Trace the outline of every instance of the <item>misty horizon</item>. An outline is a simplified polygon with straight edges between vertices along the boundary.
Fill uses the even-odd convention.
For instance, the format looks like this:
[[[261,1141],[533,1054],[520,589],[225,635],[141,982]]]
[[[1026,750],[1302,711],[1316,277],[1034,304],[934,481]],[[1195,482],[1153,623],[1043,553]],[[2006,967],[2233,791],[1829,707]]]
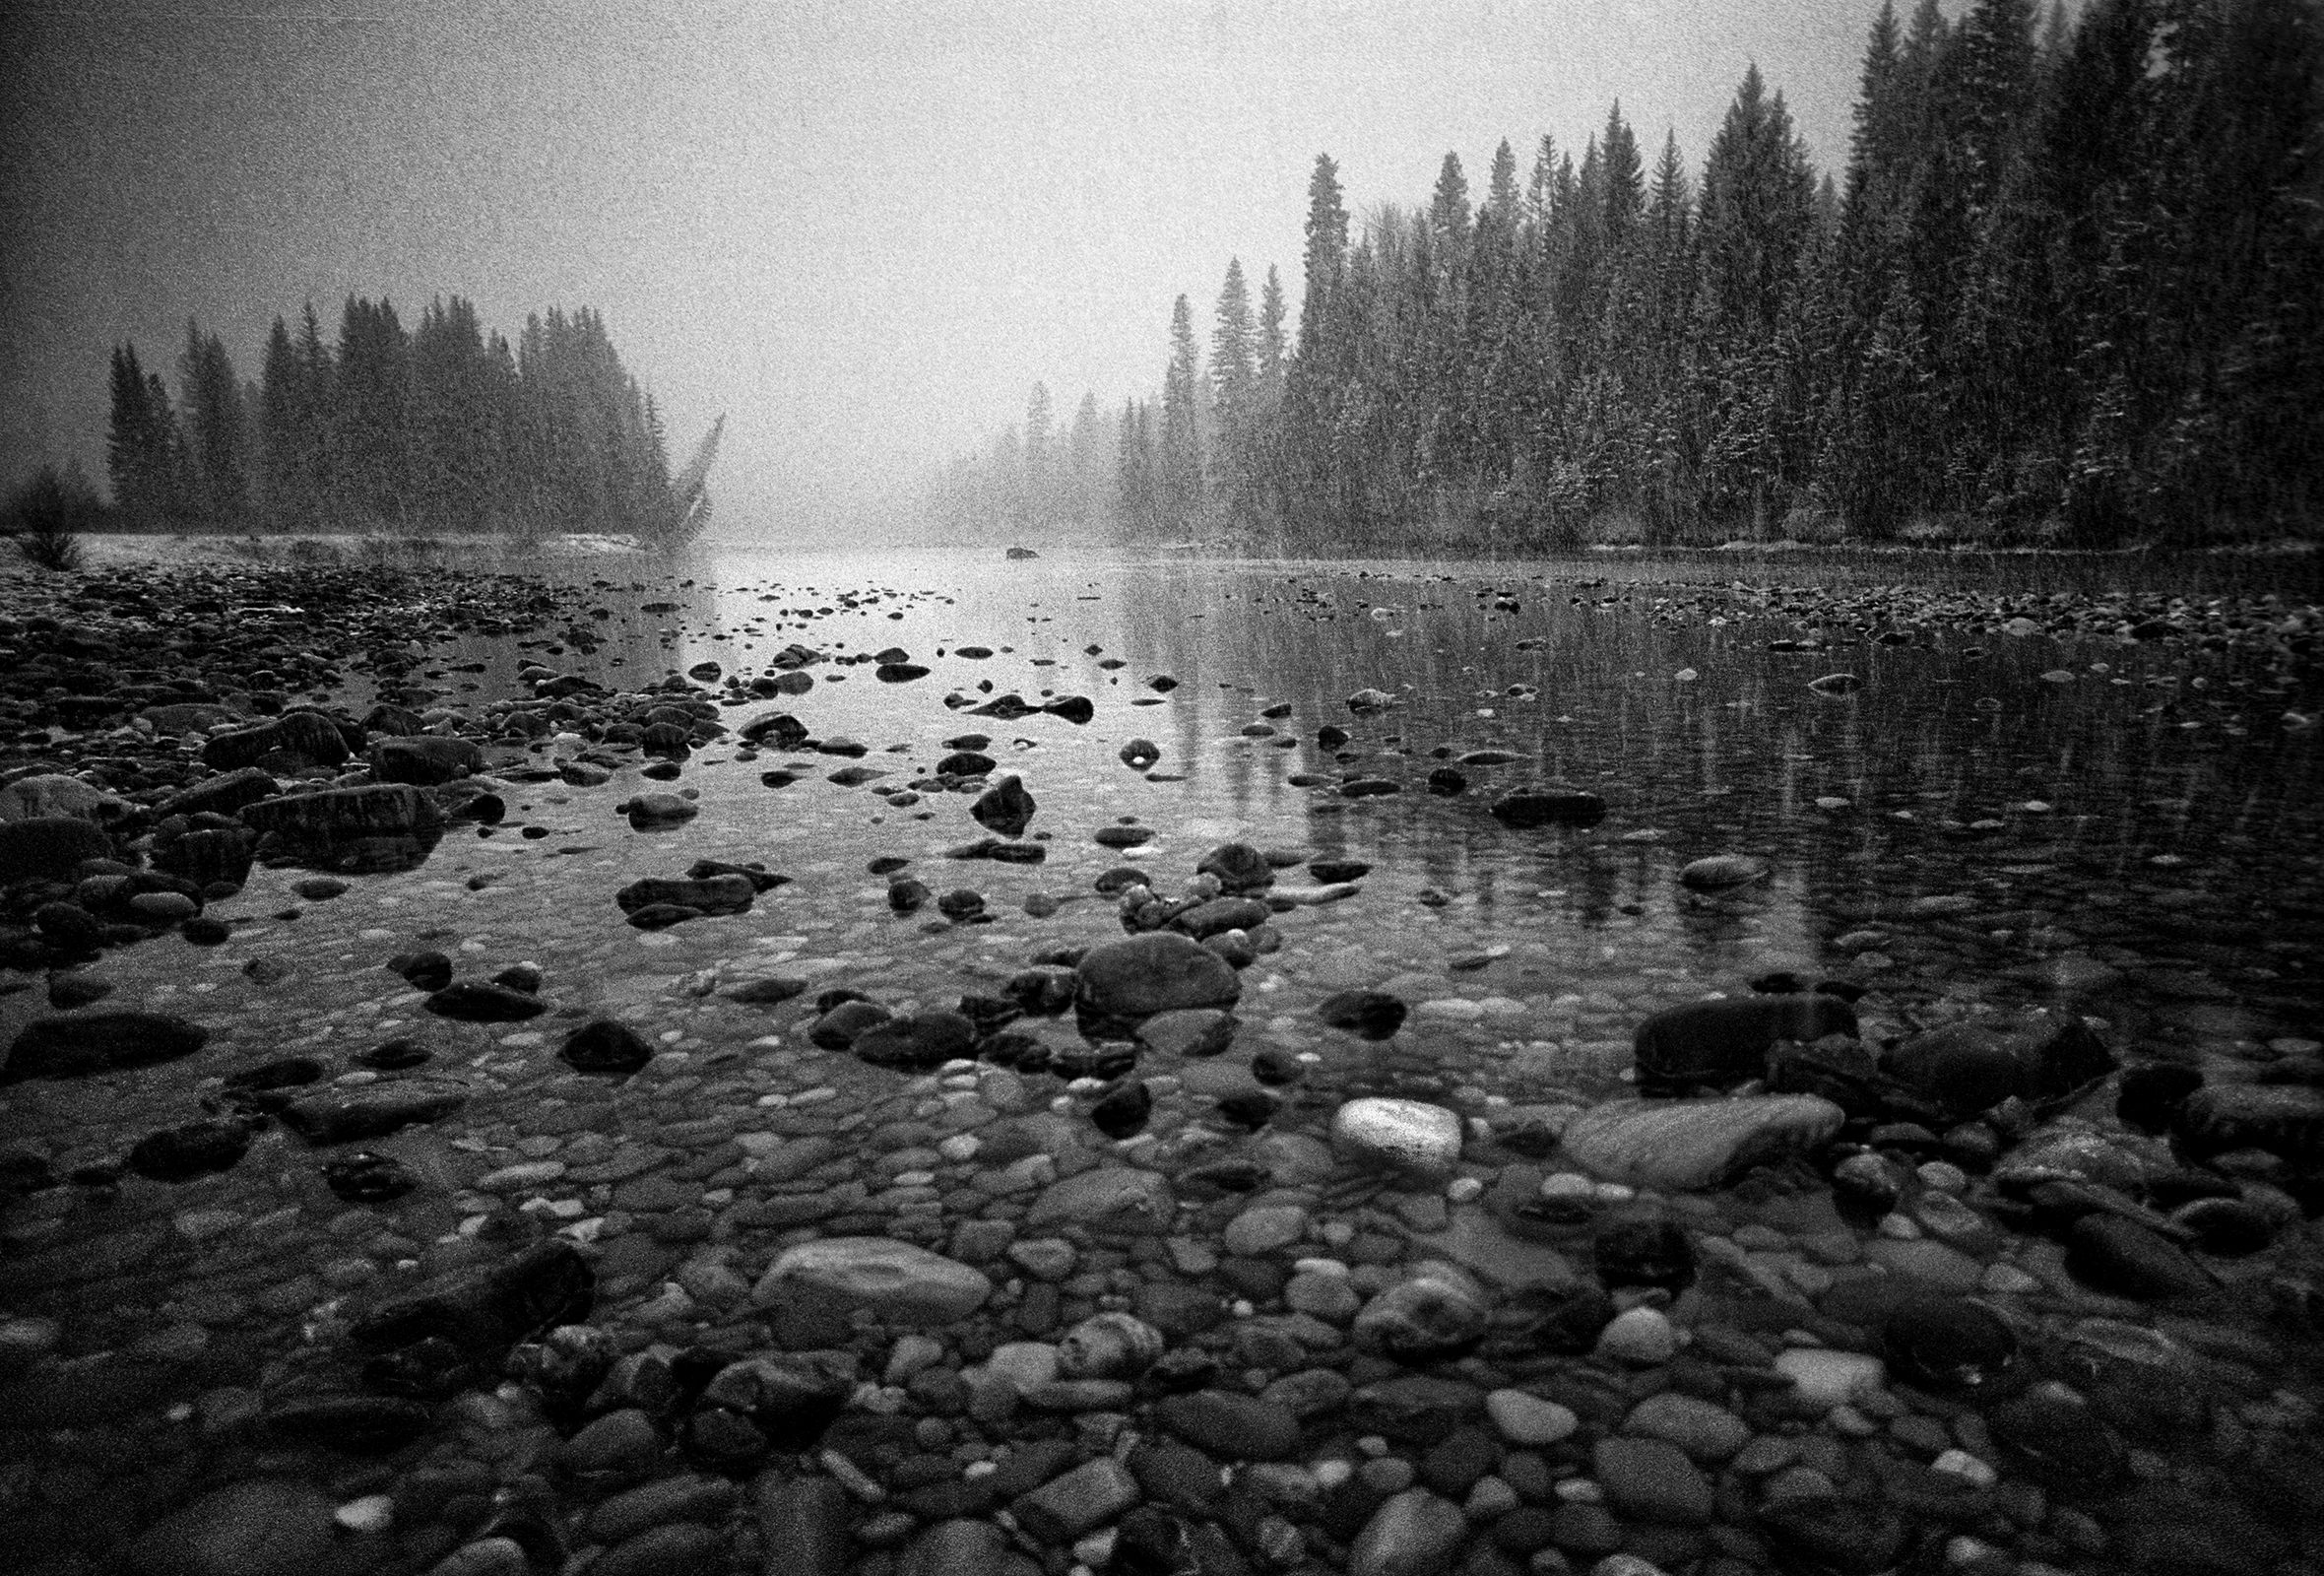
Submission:
[[[21,247],[0,286],[0,367],[11,412],[0,467],[12,480],[47,460],[103,473],[105,355],[127,342],[162,365],[191,318],[220,335],[240,376],[254,380],[268,325],[311,300],[329,322],[346,296],[385,297],[412,319],[435,296],[467,296],[489,327],[513,336],[530,313],[586,306],[602,313],[681,454],[722,411],[731,417],[715,487],[722,532],[779,537],[830,514],[900,523],[934,471],[1019,416],[1035,381],[1068,411],[1089,391],[1108,412],[1161,384],[1172,298],[1207,296],[1230,257],[1297,277],[1304,185],[1317,152],[1338,161],[1356,214],[1422,193],[1448,150],[1481,175],[1496,143],[1582,145],[1615,99],[1650,149],[1669,132],[1696,165],[1745,68],[1757,61],[1825,171],[1842,159],[1864,33],[1876,3],[1725,16],[1658,4],[1512,13],[1381,4],[1327,17],[1314,8],[1053,14],[1042,8],[821,7],[767,18],[742,7],[649,17],[574,11],[547,30],[432,9],[336,18],[283,8],[43,11],[9,18],[6,212]]]

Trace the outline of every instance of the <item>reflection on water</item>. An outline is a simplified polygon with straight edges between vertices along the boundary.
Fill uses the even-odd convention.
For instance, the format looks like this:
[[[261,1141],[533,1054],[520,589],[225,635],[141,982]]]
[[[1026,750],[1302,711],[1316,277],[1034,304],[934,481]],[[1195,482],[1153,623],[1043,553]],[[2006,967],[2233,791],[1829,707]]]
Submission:
[[[1587,563],[1579,574],[1526,566],[1025,562],[733,556],[670,590],[649,623],[616,595],[594,658],[547,659],[630,685],[709,660],[747,677],[792,640],[846,656],[899,644],[936,672],[899,690],[821,664],[812,693],[782,702],[815,730],[899,746],[920,770],[966,720],[936,704],[945,693],[1091,694],[1099,713],[1085,730],[1041,717],[992,728],[1045,805],[1043,824],[1076,843],[1099,821],[1132,815],[1193,838],[1246,835],[1374,863],[1372,923],[1472,941],[1498,929],[1618,931],[1624,967],[1682,959],[1709,972],[1778,952],[1814,965],[1833,942],[1928,899],[1965,894],[1990,926],[1942,937],[1952,978],[1921,985],[2032,998],[2105,979],[2110,1007],[2151,1013],[2203,998],[2223,973],[2253,1023],[2313,1024],[2313,889],[2323,794],[2315,733],[2286,729],[2283,713],[2315,705],[2262,646],[2012,634],[1912,622],[1913,593],[1883,594],[1891,619],[1868,622],[1853,590],[1827,601],[1730,592],[1730,564]],[[1591,832],[1510,831],[1486,813],[1499,788],[1526,780],[1561,780],[1600,791],[1613,814]],[[1672,877],[1690,859],[1729,851],[1769,858],[1773,881],[1722,902],[1684,897]],[[782,801],[703,771],[703,796],[743,816],[780,816]],[[1430,793],[1429,773],[1479,748],[1517,753],[1519,764],[1460,768],[1465,792]],[[1362,800],[1289,783],[1297,774],[1391,780],[1402,792]],[[1928,598],[1999,581],[2008,568],[1937,563]],[[1150,782],[1118,765],[1120,747],[1142,735],[1164,751]],[[1889,587],[1920,567],[1889,558],[1836,579]],[[1345,697],[1370,687],[1398,697],[1385,712],[1356,716]],[[1863,681],[1851,695],[1819,695],[1808,682],[1840,670]],[[2116,980],[2163,953],[2184,965],[2162,979]],[[937,656],[964,644],[994,649],[989,660]],[[1350,735],[1332,750],[1316,741],[1326,723]]]

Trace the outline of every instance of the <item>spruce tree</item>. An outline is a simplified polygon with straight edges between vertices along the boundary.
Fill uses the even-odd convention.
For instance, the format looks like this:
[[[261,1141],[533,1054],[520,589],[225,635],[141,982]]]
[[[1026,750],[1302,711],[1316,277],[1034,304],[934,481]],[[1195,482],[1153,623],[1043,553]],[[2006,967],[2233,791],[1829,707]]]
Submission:
[[[1174,530],[1194,529],[1199,525],[1203,488],[1202,420],[1198,361],[1189,298],[1183,293],[1174,302],[1170,332],[1171,354],[1163,389],[1161,503]]]

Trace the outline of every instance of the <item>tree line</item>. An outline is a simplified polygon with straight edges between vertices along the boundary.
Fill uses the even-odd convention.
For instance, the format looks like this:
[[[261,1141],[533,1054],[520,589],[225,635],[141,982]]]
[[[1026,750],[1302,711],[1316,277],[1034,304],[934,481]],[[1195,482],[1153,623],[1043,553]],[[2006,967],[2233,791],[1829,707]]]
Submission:
[[[601,315],[587,307],[529,316],[516,344],[484,330],[472,303],[458,296],[432,301],[409,330],[390,301],[349,297],[333,342],[309,302],[294,331],[279,316],[271,328],[257,381],[241,381],[220,338],[189,319],[174,401],[160,372],[145,366],[129,343],[112,351],[107,467],[116,512],[130,528],[225,531],[619,532],[670,542],[693,535],[709,518],[705,480],[721,427],[716,425],[674,482],[659,409],[622,365]]]
[[[1543,136],[1525,173],[1504,140],[1475,199],[1458,157],[1448,153],[1427,205],[1350,216],[1335,162],[1320,155],[1310,182],[1297,342],[1285,344],[1283,298],[1271,268],[1255,316],[1240,262],[1229,263],[1203,366],[1187,296],[1176,300],[1160,397],[1128,401],[1120,416],[1112,521],[1134,536],[1222,536],[1290,550],[1347,544],[1529,549],[1607,538],[1674,542],[1745,535],[1876,540],[1982,537],[2101,545],[2312,532],[2324,453],[2324,38],[2308,0],[2092,0],[2073,21],[2031,0],[1972,0],[1957,21],[1923,0],[1905,21],[1886,6],[1870,31],[1844,169],[1818,172],[1778,92],[1748,69],[1698,172],[1669,136],[1650,164],[1617,101],[1578,155]]]

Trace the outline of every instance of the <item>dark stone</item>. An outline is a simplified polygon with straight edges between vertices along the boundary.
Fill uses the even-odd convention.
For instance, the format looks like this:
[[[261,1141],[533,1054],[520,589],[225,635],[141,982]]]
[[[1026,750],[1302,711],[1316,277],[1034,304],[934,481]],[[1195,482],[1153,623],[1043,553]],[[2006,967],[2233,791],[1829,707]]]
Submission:
[[[2241,1257],[2264,1250],[2277,1236],[2277,1222],[2267,1212],[2238,1198],[2209,1198],[2192,1201],[2172,1213],[2171,1220],[2194,1233],[2201,1250],[2224,1257]]]
[[[457,1110],[466,1103],[470,1092],[465,1085],[445,1081],[397,1080],[348,1088],[337,1088],[289,1101],[280,1112],[285,1124],[316,1147],[383,1137],[408,1126],[425,1125]]]
[[[1094,718],[1094,703],[1085,696],[1061,696],[1048,701],[1040,708],[1043,712],[1060,718],[1077,726],[1085,725]]]
[[[397,1036],[376,1046],[355,1054],[351,1059],[356,1065],[378,1071],[400,1071],[422,1065],[432,1058],[432,1052],[411,1037]]]
[[[197,1176],[228,1170],[243,1158],[255,1130],[249,1122],[237,1118],[203,1120],[152,1133],[131,1149],[128,1165],[140,1175],[161,1182],[182,1182]]]
[[[32,817],[0,823],[0,884],[31,880],[69,877],[84,860],[110,858],[114,849],[106,833],[91,822],[72,816]]]
[[[777,1353],[746,1358],[721,1368],[701,1395],[702,1406],[724,1408],[749,1419],[775,1449],[786,1451],[809,1449],[844,1408],[855,1384],[852,1355],[843,1353]]]
[[[1236,930],[1253,931],[1267,922],[1272,912],[1265,902],[1247,897],[1218,897],[1201,902],[1175,915],[1169,920],[1169,929],[1201,940]]]
[[[369,1151],[357,1151],[326,1162],[321,1169],[326,1186],[338,1197],[352,1203],[368,1205],[389,1202],[410,1193],[419,1186],[419,1179],[408,1167],[394,1157]]]
[[[892,1015],[890,1010],[881,1005],[858,998],[827,1005],[807,1030],[810,1043],[821,1049],[833,1051],[847,1050],[865,1031],[889,1020]]]
[[[1593,1266],[1600,1283],[1610,1289],[1626,1286],[1659,1286],[1676,1293],[1692,1284],[1696,1277],[1696,1256],[1686,1232],[1672,1220],[1657,1218],[1631,1218],[1611,1220],[1599,1228],[1592,1239]]]
[[[372,774],[379,782],[427,786],[439,785],[483,769],[484,754],[474,742],[462,738],[421,734],[375,740],[367,752]]]
[[[495,983],[470,980],[457,982],[432,993],[421,1006],[436,1016],[463,1021],[488,1022],[529,1020],[548,1010],[548,1004],[532,993],[512,989]]]
[[[453,962],[446,954],[432,950],[418,952],[399,954],[391,958],[386,966],[417,989],[431,992],[440,991],[451,982],[454,972]]]
[[[1829,996],[1813,995],[1767,995],[1695,1003],[1653,1014],[1641,1023],[1634,1036],[1634,1053],[1641,1094],[1682,1091],[1700,1084],[1725,1085],[1766,1075],[1769,1051],[1777,1041],[1813,1042],[1828,1034],[1857,1035],[1856,1018],[1848,1005]]]
[[[779,1005],[805,993],[808,982],[797,978],[777,976],[745,982],[725,992],[726,999],[746,1005],[763,1006]]]
[[[1154,1099],[1143,1081],[1129,1081],[1115,1087],[1102,1096],[1090,1110],[1090,1120],[1109,1139],[1120,1140],[1128,1138],[1144,1129],[1152,1109]]]
[[[1263,890],[1274,884],[1274,870],[1261,852],[1247,843],[1228,843],[1212,849],[1197,864],[1197,873],[1215,876],[1226,893],[1233,894]]]
[[[231,817],[247,806],[278,795],[281,789],[275,777],[260,767],[248,766],[211,776],[167,796],[155,805],[152,813],[158,821],[176,816],[191,817],[206,813]]]
[[[1611,1296],[1600,1285],[1586,1284],[1566,1291],[1540,1287],[1520,1289],[1497,1310],[1485,1349],[1488,1355],[1528,1356],[1543,1353],[1578,1355],[1590,1351],[1615,1311]]]
[[[50,975],[47,981],[46,995],[49,1007],[59,1011],[70,1011],[91,1005],[112,994],[115,987],[112,981],[79,973],[57,972]]]
[[[1309,861],[1308,868],[1311,875],[1319,884],[1333,885],[1358,881],[1370,873],[1372,867],[1364,861],[1345,859],[1318,859]]]
[[[1155,1416],[1165,1429],[1212,1456],[1230,1460],[1282,1460],[1296,1454],[1301,1444],[1300,1420],[1287,1408],[1250,1396],[1222,1390],[1204,1390],[1166,1397],[1156,1404]]]
[[[621,1077],[632,1075],[647,1065],[655,1053],[652,1045],[628,1025],[610,1018],[598,1018],[568,1033],[559,1050],[559,1058],[578,1071],[589,1074]]]
[[[1346,1030],[1370,1041],[1386,1041],[1396,1033],[1407,1015],[1407,1005],[1398,998],[1383,992],[1367,990],[1345,990],[1327,997],[1318,1008],[1318,1016],[1328,1025]]]
[[[1409,1374],[1359,1387],[1348,1402],[1349,1419],[1358,1432],[1378,1433],[1393,1441],[1422,1446],[1431,1446],[1450,1436],[1462,1423],[1476,1416],[1483,1410],[1483,1393],[1474,1386],[1429,1375]]]
[[[2324,1167],[2324,1088],[2301,1084],[2211,1084],[2191,1092],[2179,1111],[2172,1130],[2179,1146],[2191,1156],[2199,1159],[2240,1149],[2258,1149],[2274,1153],[2305,1169]]]
[[[1130,1510],[1117,1526],[1109,1567],[1125,1576],[1195,1576],[1200,1569],[1188,1522],[1171,1511],[1148,1505]]]
[[[2079,1279],[2102,1290],[2144,1300],[2201,1295],[2217,1288],[2218,1280],[2179,1247],[2139,1223],[2110,1213],[2092,1213],[2075,1221],[2068,1234],[2067,1269]]]
[[[1019,776],[1010,774],[1002,777],[972,804],[971,815],[980,823],[1001,835],[1013,838],[1022,834],[1036,811],[1037,803],[1025,788]]]
[[[175,1060],[199,1050],[208,1039],[209,1029],[181,1018],[144,1013],[115,1013],[34,1020],[18,1034],[0,1071],[0,1084],[32,1079],[65,1079]]]
[[[664,904],[680,905],[708,915],[729,915],[746,912],[752,905],[758,888],[746,874],[717,874],[701,879],[646,878],[619,888],[614,897],[619,907],[633,918],[642,909]]]
[[[376,1349],[402,1346],[432,1336],[445,1338],[466,1350],[503,1349],[550,1327],[585,1321],[593,1303],[595,1275],[573,1244],[553,1238],[532,1246],[500,1265],[457,1271],[428,1284],[385,1299],[354,1321],[350,1333],[355,1341]]]
[[[1936,1104],[1949,1121],[1969,1116],[2015,1096],[2032,1101],[2065,1094],[2114,1070],[2114,1055],[2078,1017],[2037,1013],[2018,1018],[1966,1020],[1916,1034],[1891,1048],[1883,1059],[1883,1070]]]
[[[1554,784],[1509,791],[1491,805],[1491,815],[1505,825],[1518,830],[1553,825],[1583,827],[1594,825],[1604,819],[1606,807],[1602,797],[1593,792],[1564,785]]]
[[[1975,1391],[1991,1394],[2011,1371],[2019,1346],[2007,1323],[1983,1304],[1959,1298],[1915,1296],[1891,1312],[1881,1331],[1883,1352],[1895,1373],[1914,1386],[1945,1395]]]
[[[1420,1480],[1428,1487],[1454,1500],[1463,1498],[1478,1481],[1496,1469],[1504,1453],[1500,1441],[1483,1429],[1472,1425],[1461,1427],[1427,1451],[1420,1464]]]
[[[1826,1495],[1795,1495],[1777,1499],[1758,1511],[1759,1526],[1784,1555],[1806,1567],[1836,1572],[1840,1576],[1869,1576],[1894,1566],[1904,1546],[1907,1528],[1899,1516],[1876,1500]]]
[[[373,1356],[362,1365],[361,1376],[364,1387],[374,1393],[424,1402],[441,1402],[476,1384],[480,1376],[469,1357],[447,1340],[431,1337],[403,1347]]]
[[[648,931],[658,931],[678,924],[707,917],[703,910],[676,903],[653,903],[630,911],[626,921],[631,927]]]
[[[204,763],[222,770],[233,770],[275,755],[286,757],[300,767],[339,765],[350,758],[351,751],[344,733],[332,718],[310,710],[291,711],[254,727],[212,734],[201,753]]]
[[[946,1011],[935,1011],[898,1018],[887,1016],[884,1009],[874,1009],[882,1016],[850,1039],[847,1048],[868,1065],[912,1072],[930,1072],[951,1060],[974,1058],[979,1036],[974,1022],[963,1015]],[[817,1022],[817,1031],[852,1006],[870,1007],[874,1004],[849,1004]]]
[[[985,912],[985,899],[981,893],[969,888],[960,888],[943,893],[937,900],[938,911],[947,919],[964,923],[979,919]]]
[[[443,818],[431,798],[415,786],[400,784],[324,790],[319,792],[282,796],[248,805],[238,815],[243,823],[262,833],[277,833],[290,842],[323,842],[397,833],[410,834],[440,829]]]
[[[97,917],[75,903],[64,901],[52,901],[37,905],[32,916],[33,926],[52,946],[69,954],[96,952],[103,943],[104,927]]]
[[[1131,1020],[1180,1008],[1231,1008],[1241,996],[1240,982],[1231,965],[1188,937],[1159,931],[1090,948],[1076,970],[1076,1005],[1083,1015],[1094,1019]]]
[[[2005,1452],[2006,1462],[2053,1492],[2078,1500],[2102,1494],[2118,1480],[2126,1462],[2122,1443],[2107,1430],[2086,1403],[2058,1386],[2042,1385],[1995,1406],[1987,1414],[1988,1427]]]
[[[2127,1125],[2148,1133],[2163,1133],[2171,1127],[2188,1098],[2205,1084],[2204,1075],[2197,1068],[2160,1061],[2124,1070],[2117,1086],[2116,1115]]]
[[[396,1398],[353,1395],[327,1395],[288,1400],[272,1408],[263,1418],[267,1434],[280,1443],[320,1445],[355,1454],[388,1454],[419,1437],[430,1425],[431,1410],[416,1402]]]

